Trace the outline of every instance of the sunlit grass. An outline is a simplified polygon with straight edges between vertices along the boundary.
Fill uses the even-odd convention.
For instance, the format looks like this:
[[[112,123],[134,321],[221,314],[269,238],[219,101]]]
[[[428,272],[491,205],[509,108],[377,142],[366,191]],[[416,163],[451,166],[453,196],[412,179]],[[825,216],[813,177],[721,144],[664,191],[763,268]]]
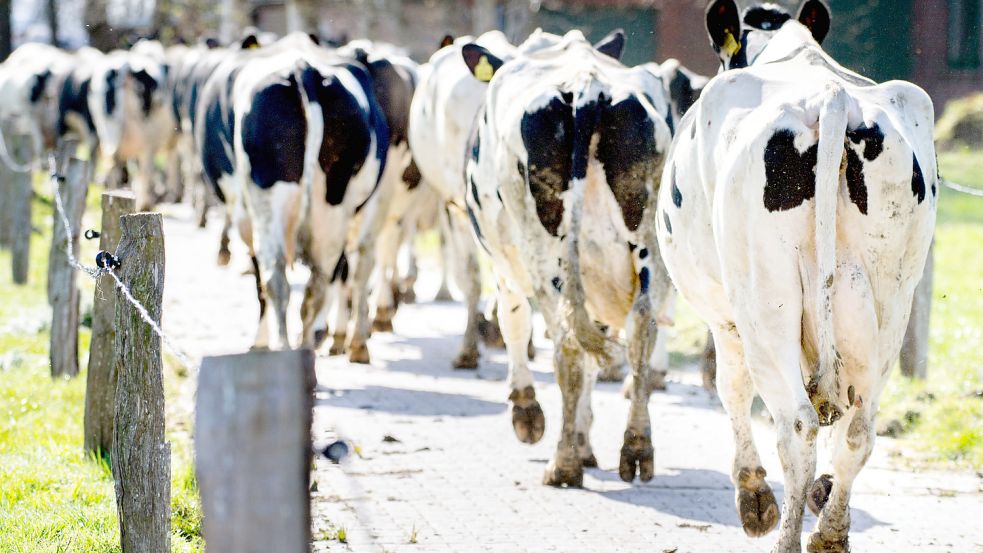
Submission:
[[[75,551],[95,552],[120,551],[113,476],[106,461],[86,455],[82,446],[86,367],[90,333],[84,326],[80,329],[80,365],[84,372],[72,379],[51,379],[48,355],[51,312],[46,299],[47,262],[50,247],[53,203],[48,181],[40,178],[34,183],[37,196],[33,204],[33,224],[29,284],[17,287],[11,281],[9,252],[0,252],[0,552]],[[174,407],[181,383],[172,370],[165,368],[165,392],[168,405],[167,437],[172,447],[172,551],[202,551],[200,503],[194,476],[190,439],[190,413]],[[98,228],[100,188],[91,187],[87,199],[88,210],[82,228]],[[93,284],[87,277],[78,276],[83,314],[91,309]],[[83,242],[79,258],[89,265],[97,249],[97,241]]]

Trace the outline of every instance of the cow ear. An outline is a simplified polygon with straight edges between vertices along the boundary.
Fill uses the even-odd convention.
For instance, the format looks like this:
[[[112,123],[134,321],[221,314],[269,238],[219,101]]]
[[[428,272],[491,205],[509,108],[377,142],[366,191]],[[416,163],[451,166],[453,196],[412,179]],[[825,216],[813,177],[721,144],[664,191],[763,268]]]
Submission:
[[[615,59],[620,60],[625,46],[626,36],[623,29],[618,28],[612,31],[598,42],[594,44],[594,48],[598,51]]]
[[[817,42],[821,44],[827,35],[831,27],[831,16],[829,8],[823,0],[807,0],[801,8],[798,17],[798,21],[808,28]]]
[[[454,40],[453,36],[449,34],[444,35],[439,44],[439,49],[440,49],[453,44]]]
[[[718,50],[732,56],[741,48],[739,42],[741,23],[739,10],[734,0],[712,0],[707,6],[705,14],[707,31],[712,42]]]
[[[260,47],[259,40],[255,34],[250,34],[242,40],[239,47],[243,50],[255,49]]]
[[[462,56],[466,65],[474,76],[480,81],[485,82],[489,82],[492,78],[494,74],[504,63],[501,59],[495,56],[483,47],[473,43],[469,43],[462,47]]]

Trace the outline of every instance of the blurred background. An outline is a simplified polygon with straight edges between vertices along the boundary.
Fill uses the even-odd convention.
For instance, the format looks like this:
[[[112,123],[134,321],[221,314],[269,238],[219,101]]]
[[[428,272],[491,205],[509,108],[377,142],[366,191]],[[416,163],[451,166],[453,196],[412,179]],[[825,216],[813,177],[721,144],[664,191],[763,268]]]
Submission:
[[[208,35],[224,42],[236,39],[248,25],[281,35],[290,30],[302,29],[332,41],[344,42],[352,38],[372,38],[406,47],[418,61],[426,61],[444,35],[476,34],[492,29],[502,29],[513,42],[521,41],[537,26],[554,33],[580,27],[590,39],[598,39],[617,26],[625,29],[630,39],[624,62],[633,64],[675,57],[697,72],[713,75],[718,67],[703,30],[703,0],[156,0],[0,0],[0,58],[5,58],[11,47],[26,41],[54,42],[69,49],[88,44],[103,50],[125,46],[139,37],[157,37],[165,44],[196,41]],[[940,108],[946,101],[983,89],[980,28],[983,0],[829,0],[834,16],[834,31],[824,45],[841,63],[876,80],[909,79],[927,90]],[[798,6],[796,1],[781,0],[775,3]]]

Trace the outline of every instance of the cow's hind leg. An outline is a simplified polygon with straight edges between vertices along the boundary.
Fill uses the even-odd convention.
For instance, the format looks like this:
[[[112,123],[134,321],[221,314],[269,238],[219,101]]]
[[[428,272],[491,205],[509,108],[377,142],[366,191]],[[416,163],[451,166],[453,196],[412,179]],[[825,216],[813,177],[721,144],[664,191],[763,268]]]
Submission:
[[[735,446],[735,454],[731,477],[736,489],[736,505],[745,533],[751,537],[761,537],[775,528],[779,520],[779,513],[775,496],[765,480],[766,472],[763,467],[752,435],[750,413],[754,392],[751,380],[744,360],[743,347],[734,327],[721,328],[714,328],[711,339],[720,345],[716,351],[719,378],[716,382],[719,397],[731,421]]]
[[[584,384],[581,390],[581,395],[577,407],[577,417],[576,421],[577,427],[577,450],[584,468],[595,468],[599,465],[591,447],[590,434],[593,421],[592,400],[592,391],[598,378],[599,368],[592,358],[587,357],[587,370],[583,371]]]
[[[512,422],[516,435],[521,442],[532,444],[538,442],[544,433],[545,423],[544,413],[536,399],[533,375],[529,368],[525,348],[531,334],[531,309],[527,298],[509,288],[507,283],[500,279],[497,307],[499,318],[503,323],[502,330],[509,361],[509,385],[511,390],[509,399],[512,404]]]
[[[480,316],[479,303],[481,290],[480,271],[475,243],[471,235],[470,223],[461,215],[452,214],[445,210],[449,228],[448,239],[456,259],[453,265],[456,273],[455,278],[465,297],[467,312],[467,320],[460,350],[452,362],[454,369],[477,369],[479,357],[478,342],[478,324]]]
[[[811,506],[819,510],[819,521],[808,542],[808,552],[813,553],[845,553],[849,551],[848,535],[850,526],[849,502],[853,481],[868,459],[875,440],[873,419],[877,409],[874,401],[865,403],[860,399],[860,407],[850,410],[851,415],[842,418],[836,422],[832,431],[833,461],[833,474],[818,478],[810,491]]]
[[[651,422],[648,404],[652,389],[650,361],[657,337],[657,332],[649,290],[643,289],[638,295],[629,315],[625,330],[628,344],[627,355],[632,377],[631,381],[628,385],[628,395],[630,402],[629,418],[620,455],[619,475],[623,481],[632,482],[637,474],[640,480],[644,482],[650,481],[654,476],[654,450],[651,438]]]
[[[329,278],[316,264],[312,264],[310,276],[305,289],[303,301],[301,307],[302,332],[301,341],[301,347],[313,349],[318,341],[315,336],[315,327],[323,311],[327,290],[329,283]]]
[[[554,356],[556,378],[562,394],[562,424],[559,441],[553,459],[547,468],[544,477],[544,484],[554,486],[565,486],[582,487],[583,475],[583,468],[577,445],[577,409],[581,399],[584,382],[584,353],[574,337],[569,333],[564,333],[556,341]]]

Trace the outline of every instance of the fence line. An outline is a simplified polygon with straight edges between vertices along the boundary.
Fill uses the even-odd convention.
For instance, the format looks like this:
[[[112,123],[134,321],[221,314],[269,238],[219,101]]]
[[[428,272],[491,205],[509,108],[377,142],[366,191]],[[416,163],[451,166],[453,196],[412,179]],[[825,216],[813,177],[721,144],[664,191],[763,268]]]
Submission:
[[[125,300],[136,309],[141,318],[161,339],[166,348],[189,370],[196,370],[197,366],[185,352],[175,344],[171,338],[165,334],[162,328],[150,315],[145,306],[135,299],[130,291],[115,272],[112,262],[115,258],[106,259],[102,266],[92,267],[84,265],[77,259],[70,238],[66,247],[66,256],[69,264],[87,275],[94,280],[103,275],[109,275],[115,282],[116,287],[122,294]],[[56,211],[65,229],[66,236],[72,236],[71,225],[64,210],[61,192],[61,185],[65,180],[63,175],[58,174],[54,154],[50,158],[52,170],[51,175],[52,187],[54,192]]]

